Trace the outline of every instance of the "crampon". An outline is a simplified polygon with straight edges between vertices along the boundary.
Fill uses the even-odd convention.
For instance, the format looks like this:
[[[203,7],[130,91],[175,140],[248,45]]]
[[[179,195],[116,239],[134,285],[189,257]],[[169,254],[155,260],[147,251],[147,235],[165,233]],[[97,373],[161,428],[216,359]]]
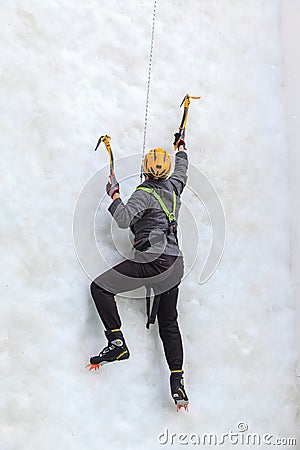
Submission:
[[[93,370],[97,371],[96,370],[100,369],[101,365],[102,364],[89,364],[85,366],[86,369],[87,367],[89,371]]]
[[[176,409],[177,413],[181,408],[185,408],[183,409],[188,412],[188,406],[190,405],[186,404],[178,404],[176,405]]]

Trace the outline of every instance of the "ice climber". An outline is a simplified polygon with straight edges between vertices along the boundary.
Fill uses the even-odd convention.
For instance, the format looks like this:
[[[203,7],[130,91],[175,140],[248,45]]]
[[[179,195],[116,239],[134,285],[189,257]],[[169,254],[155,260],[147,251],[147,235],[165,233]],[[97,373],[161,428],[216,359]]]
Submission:
[[[108,344],[98,355],[90,358],[89,369],[96,369],[104,364],[128,359],[130,354],[121,329],[121,321],[114,296],[118,293],[129,291],[145,286],[148,288],[147,309],[148,318],[147,327],[154,322],[157,315],[159,332],[170,373],[171,394],[178,409],[182,407],[186,409],[189,402],[184,386],[183,371],[183,345],[177,319],[178,315],[177,308],[178,292],[184,269],[183,256],[178,244],[177,231],[177,223],[180,206],[180,197],[187,181],[188,159],[184,140],[176,132],[174,145],[176,149],[174,170],[170,177],[171,161],[169,153],[160,148],[152,149],[146,154],[143,162],[144,182],[136,188],[125,206],[121,199],[119,185],[114,174],[110,177],[106,187],[107,194],[113,199],[109,211],[120,228],[130,228],[134,236],[134,255],[132,259],[127,259],[107,271],[95,279],[91,285],[91,294],[100,317],[103,323]],[[150,313],[150,287],[154,293],[154,302]]]

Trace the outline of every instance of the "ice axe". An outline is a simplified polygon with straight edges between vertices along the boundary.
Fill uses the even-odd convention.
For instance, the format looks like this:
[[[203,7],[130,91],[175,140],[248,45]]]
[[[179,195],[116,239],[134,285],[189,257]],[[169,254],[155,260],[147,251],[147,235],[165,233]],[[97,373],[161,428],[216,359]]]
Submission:
[[[199,96],[191,96],[188,94],[186,94],[181,103],[180,108],[183,104],[184,110],[182,119],[181,123],[179,127],[179,131],[176,135],[176,141],[174,144],[174,149],[177,149],[177,145],[178,143],[182,138],[183,142],[185,138],[186,124],[187,124],[188,112],[191,99],[201,99],[201,97]]]
[[[100,137],[96,146],[95,151],[96,151],[102,142],[103,142],[107,150],[109,156],[110,164],[110,174],[112,177],[115,173],[114,168],[114,160],[113,155],[110,144],[111,137],[107,135],[104,135]]]

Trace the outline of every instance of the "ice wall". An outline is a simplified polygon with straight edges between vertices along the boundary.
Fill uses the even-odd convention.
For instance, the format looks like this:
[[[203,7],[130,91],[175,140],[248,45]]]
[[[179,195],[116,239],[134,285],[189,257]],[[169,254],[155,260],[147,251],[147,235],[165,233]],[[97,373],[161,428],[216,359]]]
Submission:
[[[32,0],[22,3],[13,0],[2,4],[1,22],[2,86],[2,190],[1,243],[2,251],[1,358],[0,363],[2,379],[0,449],[80,450],[96,446],[107,448],[159,448],[158,435],[167,429],[176,433],[225,433],[242,421],[247,423],[250,432],[271,433],[275,436],[294,437],[296,412],[295,361],[289,243],[289,213],[287,183],[287,147],[283,116],[281,59],[279,43],[279,4],[277,0],[235,1],[158,1],[147,145],[172,149],[172,139],[180,118],[179,102],[186,92],[202,96],[201,103],[191,109],[187,138],[191,163],[209,178],[218,192],[225,211],[227,240],[223,259],[215,275],[204,285],[198,285],[200,267],[196,265],[182,284],[179,305],[180,323],[184,341],[186,386],[191,402],[189,414],[176,414],[169,394],[168,375],[156,327],[149,332],[145,329],[145,302],[120,298],[118,302],[125,332],[132,356],[128,362],[108,366],[94,375],[83,369],[90,356],[104,345],[103,330],[89,295],[89,280],[77,261],[72,240],[72,221],[74,205],[81,189],[95,171],[108,165],[106,153],[94,154],[93,149],[100,133],[110,133],[117,158],[141,152],[152,5],[147,1],[73,2],[59,0],[43,3]],[[200,234],[200,257],[207,253],[212,232],[206,212],[187,188],[183,200],[195,212]],[[195,236],[189,234],[189,221],[182,214],[181,225],[187,260],[194,246]],[[106,211],[109,201],[106,197],[97,216],[97,229],[110,230],[110,217]],[[117,169],[122,176],[131,175],[140,169],[116,162]],[[134,177],[124,183],[123,191],[127,196],[139,181]],[[102,197],[106,180],[101,178],[93,195]],[[106,250],[113,260],[117,254],[110,243]],[[177,439],[172,448],[182,448]]]

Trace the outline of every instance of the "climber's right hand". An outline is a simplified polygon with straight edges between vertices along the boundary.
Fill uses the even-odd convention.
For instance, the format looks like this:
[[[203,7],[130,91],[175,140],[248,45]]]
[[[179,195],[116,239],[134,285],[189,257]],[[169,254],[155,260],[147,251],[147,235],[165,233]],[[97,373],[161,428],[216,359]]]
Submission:
[[[183,147],[186,151],[185,142],[183,138],[182,140],[181,133],[177,132],[174,135],[175,138],[173,144],[175,148],[175,149],[179,149],[180,146],[184,146]]]

